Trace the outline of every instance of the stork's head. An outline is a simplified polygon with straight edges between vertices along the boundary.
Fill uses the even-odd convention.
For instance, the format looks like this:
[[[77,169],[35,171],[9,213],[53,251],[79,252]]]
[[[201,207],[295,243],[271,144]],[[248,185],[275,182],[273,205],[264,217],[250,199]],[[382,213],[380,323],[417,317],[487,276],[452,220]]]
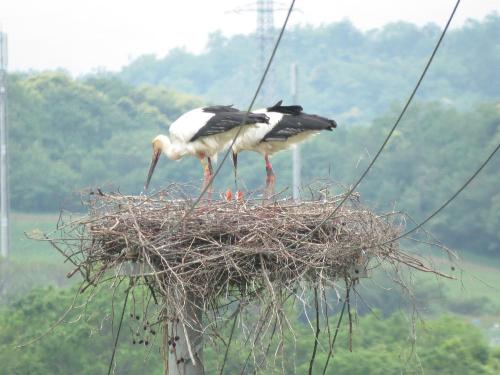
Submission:
[[[149,184],[154,170],[162,152],[167,152],[170,145],[170,141],[168,137],[164,135],[159,135],[153,139],[152,144],[153,153],[152,154],[152,159],[149,170],[147,178],[145,185],[145,190],[148,189]]]

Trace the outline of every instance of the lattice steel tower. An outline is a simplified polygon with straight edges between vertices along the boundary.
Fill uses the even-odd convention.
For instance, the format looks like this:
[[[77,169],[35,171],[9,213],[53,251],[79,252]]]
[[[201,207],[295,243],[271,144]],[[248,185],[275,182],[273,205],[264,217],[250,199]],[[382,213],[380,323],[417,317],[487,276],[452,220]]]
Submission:
[[[255,73],[256,77],[260,77],[264,71],[271,53],[273,44],[276,37],[274,27],[274,17],[275,5],[273,0],[258,0],[254,3],[251,3],[234,9],[233,12],[237,13],[246,12],[256,12],[257,16],[256,34],[258,47],[258,56],[255,62]],[[271,105],[274,98],[273,99],[274,74],[272,66],[260,92],[259,100],[260,104]]]
[[[274,32],[274,4],[273,0],[257,0],[257,29],[256,31],[259,44],[259,54],[258,69],[261,75],[263,73],[272,50],[273,41],[275,37]],[[265,105],[271,105],[270,101],[275,100],[272,98],[274,83],[274,73],[272,67],[268,74],[264,86],[262,87],[261,98]]]

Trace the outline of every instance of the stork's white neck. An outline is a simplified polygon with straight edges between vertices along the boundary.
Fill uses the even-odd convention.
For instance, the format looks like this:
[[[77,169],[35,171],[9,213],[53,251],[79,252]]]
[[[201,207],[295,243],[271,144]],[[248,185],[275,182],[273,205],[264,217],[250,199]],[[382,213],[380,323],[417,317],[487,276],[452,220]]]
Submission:
[[[180,148],[178,144],[176,144],[172,143],[168,136],[164,135],[159,135],[154,139],[153,143],[158,142],[160,146],[161,150],[169,159],[173,160],[177,160],[181,158],[184,154]]]

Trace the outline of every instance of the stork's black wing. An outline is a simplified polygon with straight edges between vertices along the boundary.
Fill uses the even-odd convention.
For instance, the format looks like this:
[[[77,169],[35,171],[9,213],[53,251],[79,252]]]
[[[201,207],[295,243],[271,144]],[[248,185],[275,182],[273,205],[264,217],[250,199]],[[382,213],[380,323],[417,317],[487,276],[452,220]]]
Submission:
[[[290,137],[297,135],[303,132],[309,131],[318,132],[324,130],[328,130],[330,131],[337,126],[336,121],[316,115],[312,115],[304,113],[293,115],[284,114],[282,118],[264,137],[261,142],[270,141],[285,141]]]
[[[269,118],[266,114],[247,113],[231,107],[232,106],[215,106],[203,108],[203,112],[207,112],[215,114],[207,122],[189,141],[194,141],[201,137],[213,135],[225,132],[239,126],[258,123],[269,123]]]
[[[232,107],[234,106],[232,105],[218,105],[214,106],[204,107],[202,110],[203,112],[214,113],[214,114],[226,112],[241,112],[237,109]]]

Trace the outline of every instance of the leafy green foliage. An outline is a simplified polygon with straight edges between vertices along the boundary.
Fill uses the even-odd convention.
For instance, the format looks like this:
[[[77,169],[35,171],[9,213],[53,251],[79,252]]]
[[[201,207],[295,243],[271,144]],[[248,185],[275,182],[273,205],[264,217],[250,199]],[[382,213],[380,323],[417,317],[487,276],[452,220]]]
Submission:
[[[70,194],[88,186],[118,187],[122,192],[136,194],[141,191],[150,159],[149,141],[181,113],[200,104],[199,100],[158,87],[142,86],[135,89],[114,78],[94,77],[80,83],[58,73],[47,73],[28,77],[12,76],[10,86],[11,185],[13,207],[18,210],[57,211],[60,207],[78,209],[78,199]],[[408,212],[417,220],[421,220],[458,189],[500,140],[500,108],[495,104],[483,104],[468,112],[461,112],[449,106],[437,103],[417,103],[412,108],[375,166],[359,188],[365,201],[383,210],[394,204]],[[495,159],[461,197],[431,223],[431,227],[447,244],[498,255],[500,239],[496,224],[499,220],[500,198],[496,182],[500,178],[498,164]],[[377,118],[371,127],[341,127],[330,133],[324,133],[302,147],[303,182],[328,177],[346,184],[352,183],[365,167],[381,143],[399,111],[395,108],[383,117]],[[172,163],[163,157],[152,181],[157,187],[169,182],[192,182],[201,179],[202,172],[193,157]],[[262,186],[265,177],[262,159],[256,154],[242,153],[239,164],[240,185],[252,190]],[[278,176],[278,189],[286,188],[291,182],[290,152],[283,152],[274,157],[274,167]],[[224,190],[232,185],[231,163],[226,163],[215,187]]]
[[[55,211],[61,208],[74,208],[76,199],[68,195],[86,186],[112,184],[126,191],[139,191],[146,174],[150,153],[149,143],[152,138],[183,112],[199,105],[199,100],[185,95],[174,94],[163,88],[145,86],[134,88],[114,78],[90,78],[85,82],[76,81],[60,73],[46,73],[28,77],[11,76],[9,81],[10,97],[9,103],[12,205],[17,210]]]
[[[295,61],[299,67],[300,103],[309,111],[335,117],[343,123],[368,123],[375,116],[381,115],[390,104],[406,99],[434,46],[441,32],[441,25],[430,24],[420,27],[404,22],[391,23],[382,28],[361,32],[347,20],[318,27],[312,26],[289,28],[286,32],[274,61],[270,75],[274,85],[271,97],[258,100],[258,105],[267,106],[281,98],[289,99],[290,64]],[[181,49],[173,50],[161,59],[150,55],[140,57],[122,70],[120,77],[134,84],[158,84],[203,97],[210,101],[247,106],[256,88],[262,72],[255,68],[259,48],[255,35],[246,36],[238,35],[228,39],[218,32],[212,34],[203,53],[195,55]],[[497,69],[500,59],[500,51],[496,44],[500,37],[500,15],[493,13],[480,22],[470,21],[460,28],[450,30],[445,39],[420,93],[418,98],[450,102],[460,108],[469,108],[473,105],[486,100],[497,99],[500,80]]]
[[[178,49],[160,60],[146,55],[124,69],[120,76],[131,83],[122,82],[119,77],[105,74],[74,80],[62,73],[45,73],[28,76],[14,75],[9,77],[9,104],[12,207],[16,210],[53,212],[62,208],[79,209],[79,199],[73,194],[87,187],[119,188],[123,193],[138,194],[142,189],[150,159],[150,140],[182,113],[203,103],[200,99],[164,88],[170,87],[206,97],[218,103],[248,104],[255,74],[242,68],[253,60],[252,38],[244,35],[228,39],[217,33],[212,35],[206,51],[198,56]],[[364,202],[377,209],[396,207],[408,212],[416,220],[422,220],[458,189],[500,140],[500,112],[495,89],[500,86],[495,68],[500,57],[498,48],[487,48],[499,39],[500,16],[493,14],[478,22],[472,22],[450,32],[422,88],[420,99],[433,98],[438,102],[416,101],[375,166],[359,188]],[[303,66],[301,102],[306,110],[335,118],[340,125],[336,130],[316,137],[302,147],[303,182],[326,177],[347,185],[351,184],[367,165],[383,140],[400,110],[395,101],[408,92],[439,32],[436,26],[417,27],[406,23],[391,24],[381,29],[362,33],[346,22],[315,28],[296,28],[287,33],[272,73],[277,92],[288,92],[288,61],[296,60]],[[500,176],[497,156],[460,197],[428,226],[448,245],[490,254],[500,254],[500,236],[497,226],[500,219],[500,197],[497,187]],[[172,182],[199,184],[203,175],[194,157],[171,163],[163,156],[153,179],[153,188]],[[262,188],[265,175],[262,157],[251,153],[242,153],[239,160],[240,185],[249,191]],[[291,185],[290,152],[282,152],[273,159],[280,190]],[[216,189],[225,190],[233,185],[229,161],[216,180]],[[367,123],[375,116],[370,125],[356,127],[351,124]]]
[[[76,289],[58,290],[50,288],[34,291],[0,309],[0,361],[4,374],[99,374],[106,373],[113,346],[113,337],[111,329],[111,292],[105,288],[93,297],[88,305],[81,305],[89,295],[80,296],[75,305],[79,307],[65,317],[62,324],[36,342],[21,349],[16,349],[15,345],[22,344],[43,333],[60,318],[75,296]],[[479,329],[457,318],[446,316],[416,325],[416,342],[408,318],[398,313],[381,320],[376,312],[359,318],[354,324],[352,354],[348,349],[348,330],[347,319],[342,325],[336,345],[335,356],[331,361],[327,373],[344,374],[421,374],[495,374],[500,365],[500,354],[497,349],[489,347]],[[285,373],[307,374],[314,338],[310,326],[296,318],[297,313],[290,309],[289,320],[293,325],[294,335],[287,335],[284,352],[277,351],[277,360],[274,365],[274,351],[278,342],[276,336],[272,343],[267,369],[260,372],[266,374],[281,373],[281,359],[285,360]],[[116,374],[162,374],[162,363],[157,346],[133,345],[135,317],[130,318],[127,309],[116,357],[117,361]],[[238,328],[224,369],[226,374],[239,373],[248,355],[249,344],[244,342]],[[220,367],[225,347],[216,347],[207,343],[204,354],[206,372],[213,373]],[[327,330],[323,326],[319,339],[319,349],[315,362],[314,373],[321,373],[327,358],[328,348]],[[122,287],[114,297],[114,308],[115,320],[119,316],[124,296]],[[247,368],[251,373],[254,359],[250,358]],[[330,324],[335,324],[338,316],[331,315]],[[227,336],[230,327],[226,327],[220,334]],[[158,336],[155,345],[161,340]]]
[[[15,345],[24,344],[45,333],[52,325],[56,323],[73,301],[76,290],[59,290],[50,288],[31,292],[11,305],[0,310],[0,355],[3,374],[32,374],[36,375],[61,374],[106,374],[114,343],[110,320],[112,309],[109,293],[103,293],[92,299],[92,304],[88,310],[83,306],[66,316],[63,322],[38,341],[21,349],[16,349]],[[161,364],[157,352],[149,353],[144,345],[140,349],[130,343],[132,339],[125,322],[116,356],[117,360],[116,374],[136,374],[140,373],[161,374]],[[114,312],[117,316],[121,306],[116,305]],[[81,296],[76,305],[86,302]]]

